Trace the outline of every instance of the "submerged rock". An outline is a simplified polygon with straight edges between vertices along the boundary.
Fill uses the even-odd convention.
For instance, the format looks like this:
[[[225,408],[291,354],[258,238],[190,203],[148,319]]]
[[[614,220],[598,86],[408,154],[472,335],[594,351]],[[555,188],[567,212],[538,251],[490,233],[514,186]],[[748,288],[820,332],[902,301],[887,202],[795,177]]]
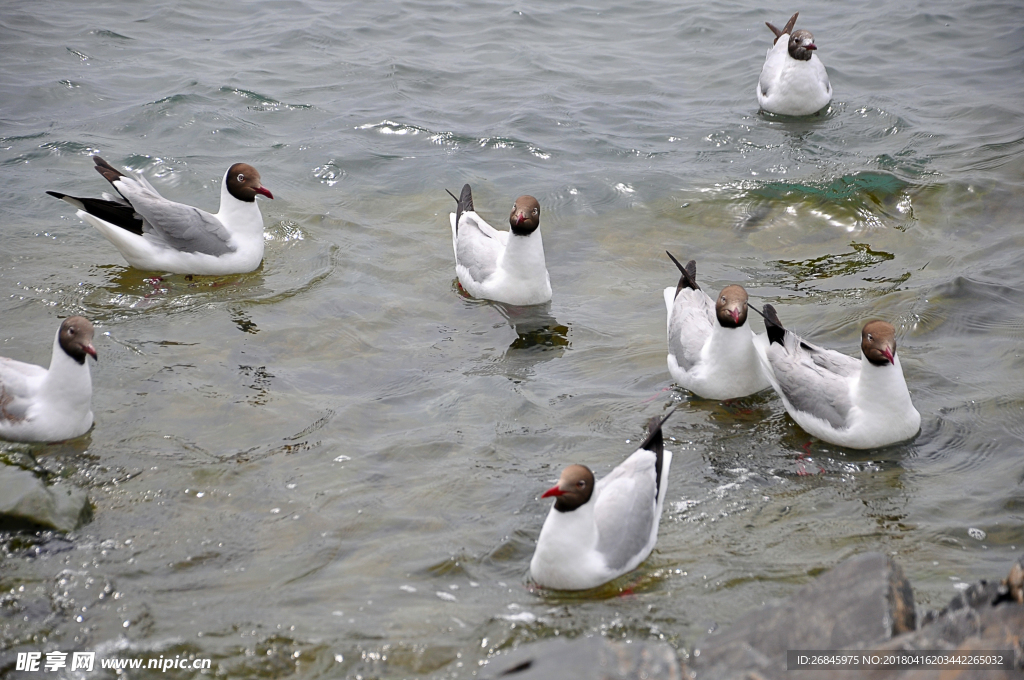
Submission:
[[[493,659],[481,672],[480,677],[489,680],[507,679],[516,680],[633,680],[640,677],[649,680],[680,680],[680,668],[674,648],[664,643],[636,642],[629,644],[607,640],[599,636],[572,640],[555,639],[524,646],[504,656]]]
[[[972,668],[963,669],[956,677],[960,680],[975,678],[990,680],[1003,680],[1011,678],[1024,678],[1024,613],[1022,585],[1024,581],[1024,554],[1012,567],[1007,578],[1000,582],[982,580],[971,585],[955,596],[947,606],[938,612],[929,612],[924,615],[919,631],[902,635],[879,647],[881,651],[898,651],[939,650],[958,655],[972,653],[1002,651],[1011,659],[1010,668],[985,670]],[[905,670],[899,673],[884,674],[879,671],[868,677],[905,680],[940,676],[938,671]]]
[[[47,486],[31,472],[0,464],[0,528],[15,529],[53,529],[64,532],[72,531],[89,518],[91,511],[86,492],[78,488],[62,485]]]
[[[679,662],[672,647],[663,643],[637,642],[626,644],[597,637],[536,642],[489,661],[480,678],[519,680],[613,680],[643,678],[650,680],[710,680],[739,678],[753,680],[853,680],[939,680],[950,676],[963,680],[1024,680],[1024,556],[1018,559],[1003,582],[978,581],[961,592],[941,611],[924,613],[917,628],[913,592],[899,565],[883,554],[867,553],[848,559],[783,600],[753,611],[725,630],[708,636],[693,650],[688,665]],[[1003,668],[899,668],[885,667],[788,670],[788,653],[792,650],[860,652],[860,656],[891,653],[933,651],[959,654],[1004,651],[1007,665]]]
[[[693,650],[690,666],[698,678],[735,678],[739,672],[756,672],[763,677],[792,677],[787,668],[787,650],[811,650],[850,649],[862,643],[884,642],[897,635],[914,629],[916,617],[912,590],[900,567],[891,559],[879,553],[868,553],[848,559],[780,602],[752,612],[727,629],[709,636]]]

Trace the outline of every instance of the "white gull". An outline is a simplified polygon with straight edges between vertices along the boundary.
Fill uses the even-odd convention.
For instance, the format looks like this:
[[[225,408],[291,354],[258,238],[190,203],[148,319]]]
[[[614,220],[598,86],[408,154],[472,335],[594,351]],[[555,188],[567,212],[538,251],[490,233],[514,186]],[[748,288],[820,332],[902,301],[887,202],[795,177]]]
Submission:
[[[765,305],[764,312],[767,334],[758,341],[758,349],[768,376],[789,414],[806,432],[829,443],[855,449],[865,449],[881,447],[910,439],[920,431],[921,417],[911,400],[896,349],[895,331],[892,325],[884,321],[870,321],[863,327],[860,359],[811,344],[783,327],[772,305]]]
[[[672,411],[663,418],[651,418],[648,436],[636,451],[606,476],[595,482],[593,473],[584,465],[572,465],[564,469],[557,484],[540,497],[554,497],[555,501],[542,527],[530,566],[532,578],[539,586],[561,590],[582,590],[597,587],[635,569],[648,557],[656,544],[661,513],[667,489],[672,453],[664,450],[661,427]]]
[[[221,275],[247,272],[256,269],[262,260],[264,249],[263,218],[255,200],[257,194],[273,199],[271,192],[262,186],[259,173],[250,165],[238,162],[228,169],[221,184],[221,203],[219,212],[214,215],[198,208],[166,199],[140,174],[136,177],[125,175],[98,156],[93,156],[97,171],[107,179],[118,193],[118,197],[104,192],[102,199],[76,197],[52,191],[46,192],[78,208],[77,216],[91,224],[118,249],[129,265],[138,269],[182,274]]]
[[[74,316],[63,320],[54,338],[49,369],[0,356],[0,439],[31,442],[60,441],[80,436],[89,430],[94,421],[91,406],[92,384],[87,356],[98,357],[92,343],[94,332],[92,323],[84,317]]]
[[[466,184],[458,198],[449,192],[457,202],[457,211],[450,214],[450,219],[458,280],[467,293],[474,297],[516,305],[534,305],[551,301],[552,293],[539,226],[540,207],[536,198],[526,195],[516,198],[509,219],[511,231],[498,231],[475,213],[470,185]]]
[[[672,377],[678,385],[703,398],[724,400],[746,396],[768,388],[770,383],[764,374],[754,344],[754,334],[747,322],[748,310],[748,294],[742,286],[730,285],[723,289],[716,300],[711,299],[696,283],[696,263],[692,260],[684,267],[671,253],[667,253],[682,273],[678,285],[665,288],[664,297],[667,313],[668,349],[667,364]]]
[[[768,50],[756,89],[757,99],[762,110],[777,114],[796,116],[804,116],[818,112],[832,100],[832,90],[825,67],[814,53],[817,49],[812,33],[805,30],[792,31],[799,12],[795,13],[781,30],[766,22],[776,37],[772,48]]]

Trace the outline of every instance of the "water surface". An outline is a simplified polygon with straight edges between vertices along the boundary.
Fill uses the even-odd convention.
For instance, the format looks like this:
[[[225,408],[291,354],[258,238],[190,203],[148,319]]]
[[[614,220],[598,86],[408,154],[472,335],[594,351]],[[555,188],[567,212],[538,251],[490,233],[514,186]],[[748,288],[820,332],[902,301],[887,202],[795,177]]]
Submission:
[[[941,607],[965,581],[1002,576],[1022,549],[1024,253],[1024,36],[1017,3],[777,6],[737,3],[333,3],[311,0],[214,6],[201,2],[80,3],[61,1],[8,8],[0,18],[0,231],[0,354],[43,364],[60,316],[84,313],[98,326],[93,431],[80,439],[47,447],[0,443],[0,458],[89,490],[94,520],[69,536],[4,534],[0,581],[0,667],[8,674],[19,651],[96,650],[108,656],[212,658],[215,672],[228,677],[466,678],[503,649],[557,635],[666,640],[684,653],[709,630],[798,587],[850,555],[873,549],[894,555],[914,584],[918,607]],[[901,361],[923,424],[915,441],[881,450],[854,453],[808,438],[769,392],[722,404],[673,388],[665,363],[663,290],[678,278],[664,250],[698,261],[699,280],[709,291],[742,282],[756,303],[774,303],[785,323],[817,342],[854,353],[863,321],[878,316],[896,325]],[[533,589],[527,566],[548,505],[536,498],[569,462],[583,462],[603,475],[632,451],[648,417],[679,407],[666,429],[675,458],[657,550],[638,571],[596,592],[570,596]],[[44,190],[92,196],[106,187],[88,157],[93,154],[145,174],[166,196],[215,210],[223,169],[236,160],[254,164],[277,199],[264,202],[267,256],[256,273],[220,278],[169,276],[129,269],[111,246]],[[520,193],[537,195],[554,294],[551,305],[525,312],[463,297],[455,287],[446,195],[471,182],[478,210],[498,224]],[[754,88],[771,32],[797,8],[828,69],[837,98],[820,116],[792,120],[758,114]]]

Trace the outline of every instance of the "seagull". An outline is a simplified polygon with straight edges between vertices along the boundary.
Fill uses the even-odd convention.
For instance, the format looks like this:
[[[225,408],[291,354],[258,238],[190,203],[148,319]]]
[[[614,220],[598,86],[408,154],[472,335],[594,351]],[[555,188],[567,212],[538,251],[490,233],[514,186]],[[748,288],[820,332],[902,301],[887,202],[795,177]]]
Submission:
[[[92,386],[87,356],[98,357],[92,344],[94,329],[92,323],[82,316],[72,316],[62,322],[54,338],[51,361],[49,369],[0,356],[0,439],[30,442],[50,442],[75,438],[87,432],[93,424],[91,405]]]
[[[863,326],[860,359],[811,344],[783,327],[773,306],[767,303],[763,311],[767,333],[757,348],[771,383],[793,420],[810,434],[832,444],[855,449],[867,449],[881,447],[910,439],[919,432],[921,419],[911,400],[896,350],[895,331],[891,324],[876,319]]]
[[[812,34],[805,30],[792,31],[799,13],[795,13],[782,30],[767,22],[766,24],[776,36],[773,46],[767,53],[756,90],[758,101],[762,110],[777,114],[793,116],[804,116],[818,112],[828,104],[832,97],[832,90],[825,67],[814,53],[817,48]]]
[[[138,269],[179,274],[222,275],[248,272],[257,268],[262,260],[264,249],[263,219],[255,200],[257,194],[273,199],[272,193],[261,185],[259,173],[250,165],[238,162],[228,169],[222,183],[220,211],[215,215],[188,205],[167,200],[139,173],[137,177],[125,175],[98,156],[93,156],[96,170],[113,185],[119,196],[104,193],[102,199],[75,197],[52,191],[46,192],[78,208],[77,216],[90,223],[119,250],[129,265]]]
[[[637,450],[609,474],[595,483],[592,471],[583,465],[571,465],[563,470],[557,485],[543,493],[541,498],[554,497],[555,501],[542,527],[530,566],[532,578],[541,587],[562,590],[585,590],[604,584],[638,567],[650,554],[656,543],[660,518],[666,494],[672,453],[664,450],[661,427],[671,412],[663,418],[652,418],[649,423],[649,435]]]
[[[754,334],[747,323],[748,295],[741,285],[730,285],[723,289],[716,300],[712,300],[696,283],[696,264],[693,259],[684,267],[672,254],[665,251],[682,273],[677,287],[665,287],[664,298],[668,315],[668,366],[670,374],[677,384],[703,398],[724,400],[742,397],[767,389],[772,385],[764,374],[754,343]]]
[[[498,231],[482,219],[474,210],[470,184],[465,184],[459,198],[448,192],[457,202],[457,211],[450,214],[457,277],[462,286],[471,296],[520,306],[540,304],[551,300],[552,293],[539,226],[540,207],[536,197],[525,195],[516,199],[509,218],[511,231]]]

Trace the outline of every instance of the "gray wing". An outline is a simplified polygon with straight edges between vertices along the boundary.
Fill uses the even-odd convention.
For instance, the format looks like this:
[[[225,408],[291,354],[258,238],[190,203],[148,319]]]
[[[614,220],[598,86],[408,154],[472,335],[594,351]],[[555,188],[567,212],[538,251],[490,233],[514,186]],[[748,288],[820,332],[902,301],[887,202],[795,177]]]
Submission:
[[[13,423],[25,420],[31,405],[29,382],[31,378],[40,378],[46,373],[46,369],[38,366],[0,357],[0,421],[7,421]]]
[[[172,248],[185,252],[195,252],[218,256],[236,250],[229,243],[231,235],[221,222],[213,215],[197,208],[165,199],[148,184],[126,176],[116,180],[115,187],[144,220],[143,232]]]
[[[707,294],[700,290],[683,289],[676,295],[673,305],[672,315],[669,324],[669,350],[675,357],[677,364],[684,370],[689,371],[699,360],[701,350],[711,333],[716,322],[714,304]]]
[[[641,449],[599,482],[601,490],[594,512],[598,533],[597,549],[605,558],[609,569],[622,569],[643,550],[650,539],[655,520],[656,504],[656,488],[655,453]]]
[[[802,340],[800,342],[801,347],[808,355],[815,364],[825,370],[844,377],[849,377],[858,373],[860,369],[860,361],[854,358],[836,351],[819,347]]]
[[[767,356],[779,388],[793,408],[810,414],[828,422],[835,428],[844,428],[851,407],[848,378],[860,371],[860,362],[852,357],[807,343],[791,332],[786,332],[785,348],[774,342],[768,347]]]
[[[472,212],[463,213],[459,226],[456,249],[457,262],[468,270],[470,275],[474,281],[481,282],[490,276],[497,268],[497,260],[504,248],[504,244],[499,233]]]

